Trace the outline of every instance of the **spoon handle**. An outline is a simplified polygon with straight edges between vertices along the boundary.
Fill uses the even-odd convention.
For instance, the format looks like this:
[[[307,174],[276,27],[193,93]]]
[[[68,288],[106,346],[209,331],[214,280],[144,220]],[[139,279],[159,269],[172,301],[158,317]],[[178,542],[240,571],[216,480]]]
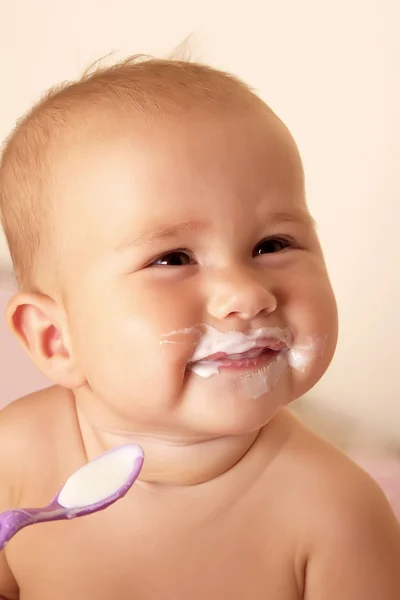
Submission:
[[[6,511],[0,514],[0,552],[15,534],[23,528],[33,522],[36,517],[29,512],[18,509]]]

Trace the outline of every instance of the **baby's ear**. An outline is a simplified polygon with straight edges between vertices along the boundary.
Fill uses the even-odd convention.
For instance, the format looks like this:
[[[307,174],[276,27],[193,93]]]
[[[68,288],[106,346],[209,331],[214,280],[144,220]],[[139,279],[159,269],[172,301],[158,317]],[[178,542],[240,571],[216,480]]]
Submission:
[[[7,310],[7,319],[10,328],[19,340],[34,363],[48,379],[66,388],[73,389],[80,387],[85,383],[84,377],[76,365],[70,345],[66,316],[63,308],[50,298],[44,295],[37,294],[19,293],[10,300]]]

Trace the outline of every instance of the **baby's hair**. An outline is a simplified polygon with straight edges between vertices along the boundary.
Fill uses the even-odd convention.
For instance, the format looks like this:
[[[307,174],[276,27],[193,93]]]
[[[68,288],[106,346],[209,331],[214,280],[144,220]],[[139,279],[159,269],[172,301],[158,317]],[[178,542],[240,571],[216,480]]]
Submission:
[[[43,291],[44,276],[58,277],[54,258],[57,252],[54,240],[57,187],[52,176],[55,157],[88,137],[106,132],[133,115],[142,120],[156,114],[172,114],[176,116],[203,107],[207,110],[218,110],[260,101],[245,84],[233,76],[205,65],[184,60],[159,59],[138,55],[111,66],[102,67],[97,63],[78,80],[53,87],[18,123],[5,143],[0,162],[0,215],[10,251],[18,284],[23,291]]]

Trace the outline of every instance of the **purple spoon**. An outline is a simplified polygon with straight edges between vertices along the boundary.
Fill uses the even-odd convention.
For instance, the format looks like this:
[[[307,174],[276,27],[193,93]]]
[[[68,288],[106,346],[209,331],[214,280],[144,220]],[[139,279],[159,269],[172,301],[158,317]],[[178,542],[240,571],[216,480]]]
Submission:
[[[70,519],[87,515],[103,510],[124,496],[132,486],[141,471],[144,459],[144,453],[140,446],[133,444],[128,444],[109,451],[83,466],[70,477],[49,505],[42,508],[15,509],[6,511],[0,514],[0,552],[13,536],[24,527],[43,522]]]

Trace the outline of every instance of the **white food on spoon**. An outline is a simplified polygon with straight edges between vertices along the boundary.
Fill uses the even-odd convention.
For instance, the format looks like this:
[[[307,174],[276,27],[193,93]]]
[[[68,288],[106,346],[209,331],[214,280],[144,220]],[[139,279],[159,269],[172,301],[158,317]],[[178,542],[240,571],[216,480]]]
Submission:
[[[118,448],[113,451],[103,455],[97,459],[90,462],[74,473],[67,481],[58,497],[58,503],[65,508],[76,508],[93,505],[106,499],[112,496],[126,484],[132,474],[136,460],[143,457],[143,450],[138,446],[131,445]]]

